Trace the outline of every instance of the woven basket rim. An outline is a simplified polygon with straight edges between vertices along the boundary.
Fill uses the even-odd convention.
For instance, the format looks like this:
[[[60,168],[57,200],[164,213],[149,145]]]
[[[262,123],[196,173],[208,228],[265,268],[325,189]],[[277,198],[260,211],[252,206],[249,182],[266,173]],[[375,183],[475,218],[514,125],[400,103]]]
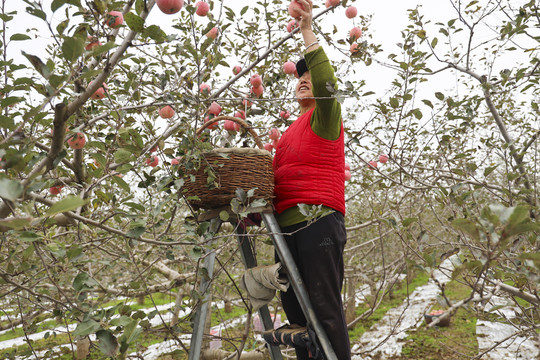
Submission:
[[[234,154],[249,155],[264,155],[271,156],[271,155],[270,151],[253,148],[244,148],[232,147],[230,148],[217,148],[210,151],[203,153],[205,154],[220,153],[224,153],[228,154],[230,153]]]

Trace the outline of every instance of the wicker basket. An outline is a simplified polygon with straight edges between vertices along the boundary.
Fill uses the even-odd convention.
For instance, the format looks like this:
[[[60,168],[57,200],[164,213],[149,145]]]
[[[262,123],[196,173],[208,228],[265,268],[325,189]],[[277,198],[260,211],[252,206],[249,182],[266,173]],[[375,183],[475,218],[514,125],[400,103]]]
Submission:
[[[213,209],[229,205],[232,199],[236,197],[236,189],[241,188],[247,191],[256,188],[254,194],[249,200],[260,199],[270,200],[273,196],[274,179],[271,154],[265,150],[256,132],[243,120],[228,116],[217,116],[206,123],[195,132],[199,135],[207,127],[220,120],[231,120],[239,124],[251,134],[260,149],[244,148],[218,148],[202,154],[206,162],[198,170],[184,171],[189,175],[194,175],[196,181],[192,181],[187,177],[183,186],[186,197],[197,196],[199,200],[188,199],[189,204],[196,209]],[[207,183],[209,166],[216,176],[217,187],[210,188]]]

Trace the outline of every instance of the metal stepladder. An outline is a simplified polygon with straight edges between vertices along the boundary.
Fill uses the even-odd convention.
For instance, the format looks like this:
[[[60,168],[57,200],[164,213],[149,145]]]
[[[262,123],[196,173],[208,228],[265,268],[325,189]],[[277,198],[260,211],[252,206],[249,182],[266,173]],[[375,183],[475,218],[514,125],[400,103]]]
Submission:
[[[290,284],[294,290],[307,321],[316,334],[325,360],[337,360],[337,357],[323,328],[316,316],[303,281],[271,208],[265,207],[255,209],[261,216],[272,240],[279,258],[287,273]],[[204,294],[202,299],[195,311],[194,324],[188,360],[199,360],[200,356],[206,318],[210,307],[211,293],[210,289],[216,253],[212,250],[204,260],[202,265],[208,273],[208,277],[203,278],[199,286],[199,293]],[[249,239],[241,227],[236,226],[237,238],[242,259],[246,268],[251,268],[257,265],[255,256],[250,245]],[[224,209],[218,209],[204,214],[199,220],[209,220],[215,218],[211,230],[217,232],[222,223],[219,217],[219,211]],[[265,330],[273,329],[273,325],[268,307],[264,306],[259,309],[259,315]],[[282,356],[279,347],[267,345],[272,360],[281,360]]]

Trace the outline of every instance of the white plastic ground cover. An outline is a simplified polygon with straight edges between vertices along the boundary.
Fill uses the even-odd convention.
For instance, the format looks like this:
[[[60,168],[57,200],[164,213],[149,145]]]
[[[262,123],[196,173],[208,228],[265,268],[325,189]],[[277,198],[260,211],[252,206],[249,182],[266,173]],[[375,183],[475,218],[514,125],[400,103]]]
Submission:
[[[43,339],[48,332],[50,336],[53,332],[61,334],[67,332],[65,326],[61,326],[56,328],[28,335],[28,338],[35,341],[38,340]],[[0,350],[9,348],[15,346],[20,346],[26,344],[26,337],[22,336],[23,337],[19,337],[3,341],[0,342]],[[170,303],[168,304],[160,305],[154,308],[142,309],[140,310],[146,313],[152,312],[153,310],[163,311],[167,310],[174,306],[174,303]],[[161,323],[161,319],[158,315],[151,320],[151,323]],[[67,329],[70,332],[74,331],[77,325],[78,324],[70,324]]]
[[[511,338],[482,356],[481,360],[511,360],[516,359],[525,360],[540,359],[540,348],[538,343],[538,339],[517,336]],[[520,331],[519,329],[511,325],[498,322],[494,322],[478,320],[476,326],[476,330],[479,349],[479,354],[489,349],[495,344]]]
[[[364,352],[370,355],[361,356],[356,354],[351,358],[354,360],[369,360],[375,358],[391,359],[392,357],[400,355],[404,344],[402,340],[408,336],[406,331],[410,329],[418,327],[423,321],[423,314],[429,310],[440,291],[434,280],[430,279],[427,284],[419,287],[399,306],[388,311],[383,318],[364,333],[358,343],[353,346],[352,353],[359,353]],[[453,257],[445,260],[441,265],[440,268],[434,271],[432,277],[441,284],[447,283],[449,280],[454,267],[452,261],[458,261],[457,257]]]

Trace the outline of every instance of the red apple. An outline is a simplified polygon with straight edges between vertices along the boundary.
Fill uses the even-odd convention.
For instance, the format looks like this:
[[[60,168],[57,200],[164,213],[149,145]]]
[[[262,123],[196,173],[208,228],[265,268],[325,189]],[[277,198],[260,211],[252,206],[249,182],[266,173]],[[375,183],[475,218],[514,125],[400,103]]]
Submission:
[[[268,152],[272,152],[273,148],[273,145],[270,143],[265,143],[263,146],[265,150],[270,151]]]
[[[351,54],[354,55],[359,52],[358,45],[357,43],[353,43],[352,45],[351,43],[350,50]]]
[[[166,14],[173,14],[178,12],[182,8],[184,4],[184,0],[156,0],[156,4],[161,11]]]
[[[85,46],[85,50],[89,51],[95,48],[96,47],[101,46],[101,44],[97,37],[89,36],[88,37],[89,43]]]
[[[290,75],[295,73],[296,71],[296,67],[295,63],[291,61],[288,61],[283,64],[283,69],[284,73]]]
[[[259,74],[253,74],[250,78],[250,82],[253,87],[258,87],[262,85],[262,79]]]
[[[351,18],[353,18],[357,16],[357,8],[354,6],[350,6],[346,9],[345,13],[346,17]]]
[[[209,4],[203,1],[198,1],[195,5],[197,9],[196,10],[196,14],[200,16],[207,16],[207,14],[209,11]]]
[[[345,180],[345,181],[349,181],[351,179],[351,175],[350,170],[345,170],[344,174]]]
[[[165,106],[159,110],[159,116],[164,119],[168,119],[172,118],[175,114],[175,112],[173,108],[171,106],[167,105]]]
[[[216,122],[212,124],[207,127],[207,129],[213,130],[214,129],[218,128],[219,126],[219,122]],[[206,116],[204,120],[205,123],[210,121],[212,119],[208,116]]]
[[[350,165],[347,163],[346,162],[344,166],[345,170],[350,170]]]
[[[240,125],[235,122],[231,120],[225,120],[223,126],[224,129],[228,131],[239,131],[240,129]]]
[[[234,75],[238,75],[242,70],[241,66],[237,65],[233,67],[232,71]]]
[[[357,27],[354,27],[350,30],[349,35],[352,41],[354,41],[358,39],[362,36],[362,32],[361,28]]]
[[[243,99],[242,101],[242,105],[244,105],[246,107],[250,107],[254,104],[253,103],[246,99]]]
[[[288,8],[289,14],[294,18],[299,18],[300,16],[300,14],[299,9],[300,11],[304,10],[304,6],[301,4],[296,0],[292,0]]]
[[[172,164],[170,165],[179,165],[181,158],[182,157],[175,157],[177,158],[173,158],[170,163]]]
[[[206,36],[213,39],[216,39],[218,35],[219,31],[217,27],[214,27],[206,33]]]
[[[279,139],[274,140],[272,141],[272,145],[275,150],[277,150],[279,141]]]
[[[383,164],[387,162],[389,158],[388,155],[384,154],[380,154],[379,157],[379,162],[383,163]]]
[[[289,118],[290,114],[288,111],[282,110],[281,110],[279,114],[280,117],[286,120],[287,119]]]
[[[332,6],[336,6],[340,4],[341,0],[329,0],[329,5]]]
[[[289,22],[287,25],[287,30],[289,33],[293,31],[294,29],[298,28],[298,22],[294,19],[290,21]]]
[[[207,96],[211,93],[210,92],[211,89],[209,85],[205,83],[202,83],[200,86],[200,91],[203,95]]]
[[[276,128],[274,127],[269,130],[268,135],[271,140],[278,140],[280,138],[281,134],[281,132]]]
[[[246,118],[245,111],[241,110],[239,110],[235,112],[234,117],[239,118],[245,120]]]
[[[207,111],[209,114],[213,114],[213,115],[217,116],[221,113],[222,109],[222,107],[216,102],[212,102],[212,103],[208,109]]]
[[[155,152],[160,148],[158,147],[160,146],[156,145],[150,149],[150,151],[151,153]]]
[[[259,97],[263,94],[264,90],[264,88],[263,86],[259,86],[257,87],[253,87],[252,86],[251,91],[255,96]]]
[[[92,99],[97,100],[105,98],[105,95],[108,88],[106,84],[107,83],[103,83],[103,86],[98,88],[90,97]],[[94,81],[93,81],[89,84],[89,88],[90,87],[93,85]]]
[[[76,149],[81,149],[85,146],[86,142],[86,139],[84,134],[80,132],[78,132],[67,140],[68,144],[71,148]]]
[[[110,11],[105,17],[105,24],[110,27],[112,28],[116,28],[121,25],[122,25],[124,21],[123,14],[119,11]]]
[[[49,188],[49,191],[51,195],[56,195],[60,194],[61,190],[62,190],[63,186],[59,185],[57,186],[53,186]]]
[[[155,156],[150,156],[150,157],[146,159],[146,164],[152,167],[154,167],[158,165],[159,164],[159,160],[158,156],[154,155]]]
[[[373,161],[369,161],[369,168],[372,170],[376,169],[378,164],[376,163],[378,162],[371,160]]]

